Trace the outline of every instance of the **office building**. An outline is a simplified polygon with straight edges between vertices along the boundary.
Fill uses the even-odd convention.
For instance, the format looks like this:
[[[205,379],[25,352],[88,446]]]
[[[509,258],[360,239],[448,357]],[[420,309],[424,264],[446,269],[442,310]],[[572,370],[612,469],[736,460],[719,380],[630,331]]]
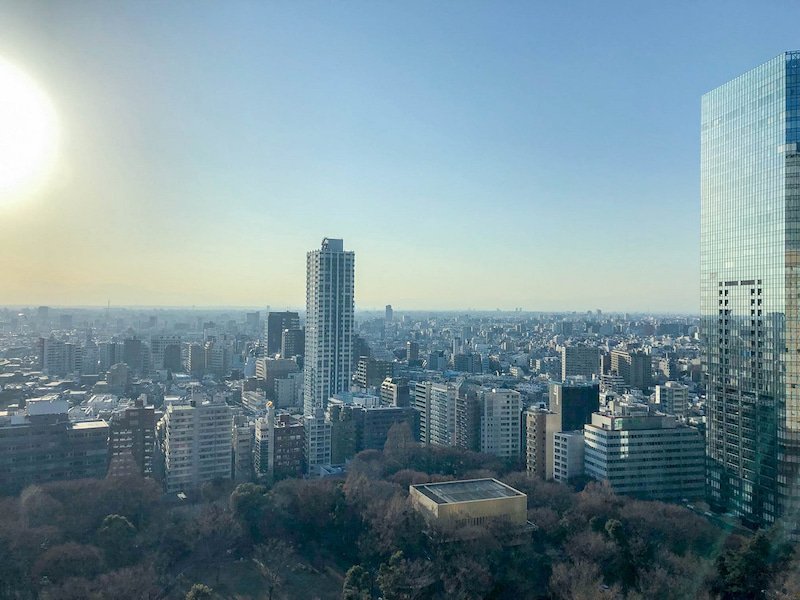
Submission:
[[[292,357],[303,355],[305,351],[305,331],[301,328],[288,328],[283,330],[282,335],[281,348],[280,352],[282,358],[294,358]]]
[[[422,484],[410,486],[409,495],[412,504],[427,521],[453,524],[462,526],[483,524],[493,519],[503,520],[523,527],[527,522],[527,495],[495,479],[476,479],[447,482]]]
[[[354,252],[344,250],[343,240],[325,238],[319,250],[312,251],[307,254],[306,333],[304,375],[304,414],[314,416],[318,407],[324,411],[329,398],[340,392],[349,391],[353,358],[354,294]]]
[[[674,416],[630,416],[595,413],[592,417],[592,422],[584,427],[586,474],[599,481],[608,482],[615,492],[650,500],[678,501],[684,498],[695,499],[704,496],[705,458],[703,437],[697,429],[680,424]]]
[[[599,381],[588,382],[580,380],[569,380],[562,382],[551,382],[549,388],[549,411],[545,416],[545,478],[555,480],[555,434],[562,432],[568,432],[582,430],[584,425],[591,422],[593,413],[599,409]]]
[[[269,312],[267,316],[266,325],[266,353],[271,356],[282,351],[282,339],[283,331],[287,329],[300,329],[298,312]]]
[[[561,379],[565,380],[571,377],[582,377],[589,379],[599,374],[600,364],[600,356],[598,347],[586,346],[566,346],[562,348],[561,359]]]
[[[683,418],[687,417],[689,400],[688,399],[688,386],[686,386],[674,381],[669,381],[662,385],[655,386],[655,399],[658,410],[666,414]]]
[[[393,321],[393,309],[391,305],[386,305],[385,310],[385,322],[388,323],[392,323]]]
[[[170,493],[196,491],[202,483],[217,478],[230,479],[232,474],[232,415],[230,407],[222,403],[192,400],[186,404],[169,404],[165,410],[162,427],[164,434],[163,447],[165,482],[165,492]]]
[[[739,516],[755,525],[769,526],[780,517],[790,518],[789,529],[798,535],[797,515],[800,511],[800,344],[800,315],[798,311],[800,252],[800,163],[800,52],[786,52],[702,96],[701,137],[701,336],[707,387],[707,415],[708,495],[713,508]]]

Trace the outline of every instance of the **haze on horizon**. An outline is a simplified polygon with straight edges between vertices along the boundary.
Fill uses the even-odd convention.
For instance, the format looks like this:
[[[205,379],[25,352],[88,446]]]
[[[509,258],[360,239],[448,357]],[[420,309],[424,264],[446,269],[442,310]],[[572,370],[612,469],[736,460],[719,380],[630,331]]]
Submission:
[[[340,237],[356,255],[356,306],[363,308],[392,304],[396,309],[613,310],[696,313],[699,305],[699,111],[701,94],[784,51],[800,47],[795,27],[800,5],[782,0],[765,7],[749,2],[606,3],[444,2],[165,3],[33,0],[1,3],[0,57],[19,67],[47,93],[59,122],[59,153],[52,175],[20,197],[0,197],[0,305],[167,306],[303,306],[305,294],[305,254],[326,237]]]

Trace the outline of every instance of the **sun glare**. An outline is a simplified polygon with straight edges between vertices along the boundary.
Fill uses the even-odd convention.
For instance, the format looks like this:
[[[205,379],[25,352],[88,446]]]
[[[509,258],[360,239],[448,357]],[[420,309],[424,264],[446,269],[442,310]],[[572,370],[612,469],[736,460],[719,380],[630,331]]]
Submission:
[[[0,59],[0,201],[13,196],[42,181],[52,167],[55,157],[57,131],[55,115],[51,103],[45,94],[27,74],[7,61]]]

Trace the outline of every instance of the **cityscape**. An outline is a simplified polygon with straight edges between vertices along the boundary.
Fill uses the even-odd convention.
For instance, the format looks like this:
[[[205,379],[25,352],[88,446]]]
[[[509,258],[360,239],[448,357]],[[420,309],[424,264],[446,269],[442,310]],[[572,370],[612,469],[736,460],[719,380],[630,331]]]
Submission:
[[[635,203],[609,204],[599,183],[597,203],[607,203],[602,218],[587,204],[566,204],[531,227],[529,210],[509,211],[502,194],[528,180],[509,178],[495,200],[466,198],[459,218],[450,221],[451,199],[416,206],[387,201],[376,220],[375,206],[343,203],[336,195],[357,188],[321,170],[332,190],[329,203],[309,203],[305,189],[262,204],[270,220],[259,242],[260,208],[235,199],[251,177],[238,162],[199,157],[182,171],[160,133],[121,141],[132,160],[103,184],[105,194],[145,188],[172,172],[203,188],[206,168],[216,160],[230,177],[229,209],[197,201],[180,209],[180,187],[165,187],[141,206],[108,200],[64,218],[64,238],[25,213],[43,208],[60,188],[65,199],[86,190],[80,165],[103,153],[83,148],[33,74],[6,60],[0,46],[0,195],[0,458],[0,600],[484,599],[584,600],[791,600],[800,598],[800,204],[800,51],[778,48],[756,61],[726,65],[704,88],[696,112],[700,206],[680,213],[681,230],[671,240],[632,226]],[[16,23],[42,23],[59,14],[70,21],[67,54],[80,47],[80,34],[99,35],[83,18],[91,8],[110,33],[129,21],[162,31],[133,4],[118,12],[89,1],[69,9],[13,5]],[[320,24],[304,20],[303,35],[348,30],[338,19],[351,9],[319,5]],[[298,14],[284,2],[267,9],[240,4],[235,20],[270,15],[285,26]],[[197,32],[228,12],[203,5],[181,31]],[[276,29],[265,44],[291,44],[271,21],[253,21]],[[266,188],[265,197],[288,183],[275,169]],[[686,244],[688,223],[699,224],[699,247]],[[410,122],[400,120],[389,137],[398,144]],[[501,10],[485,16],[517,33]],[[218,121],[210,118],[206,134],[222,142]],[[549,255],[526,258],[547,236]],[[369,180],[366,158],[350,176]],[[395,13],[387,5],[363,18]],[[531,7],[508,6],[527,18]],[[700,270],[680,262],[690,254]],[[153,102],[148,89],[135,102]],[[297,228],[295,210],[308,215]]]

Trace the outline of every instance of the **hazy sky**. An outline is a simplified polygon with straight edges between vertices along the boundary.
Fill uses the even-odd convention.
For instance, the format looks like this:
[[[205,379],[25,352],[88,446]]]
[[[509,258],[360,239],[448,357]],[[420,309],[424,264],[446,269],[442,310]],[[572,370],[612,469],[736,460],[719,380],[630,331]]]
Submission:
[[[20,0],[0,3],[0,56],[22,68],[48,92],[62,131],[56,170],[43,186],[12,202],[0,198],[0,304],[81,304],[301,306],[305,298],[305,254],[326,236],[344,238],[346,248],[356,251],[356,305],[363,309],[391,303],[397,309],[442,308],[697,311],[699,302],[699,115],[701,94],[784,51],[800,48],[800,3],[743,1],[631,2],[302,1],[202,2]]]

